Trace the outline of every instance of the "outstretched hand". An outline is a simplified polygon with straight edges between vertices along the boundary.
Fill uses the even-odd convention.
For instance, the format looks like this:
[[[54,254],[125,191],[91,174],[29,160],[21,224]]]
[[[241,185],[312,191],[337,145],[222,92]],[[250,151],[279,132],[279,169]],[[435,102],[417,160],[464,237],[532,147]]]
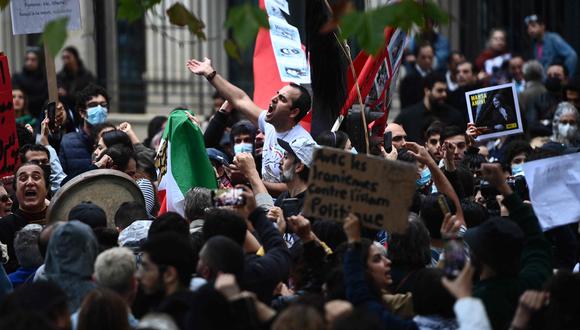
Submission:
[[[209,58],[205,57],[202,62],[195,59],[190,59],[186,64],[187,68],[193,73],[197,75],[206,76],[213,72],[215,70],[214,69],[211,64],[211,60]]]
[[[343,226],[343,229],[347,237],[349,243],[354,243],[360,241],[361,237],[361,225],[359,220],[357,216],[350,212],[349,215],[345,219]]]
[[[469,261],[467,261],[461,272],[457,278],[453,280],[450,280],[446,278],[442,278],[442,284],[455,298],[459,299],[471,296],[472,294],[472,289],[473,285],[472,281],[474,270]]]
[[[501,193],[505,196],[510,195],[513,191],[506,182],[506,178],[502,168],[500,164],[496,163],[483,163],[481,166],[482,174],[485,180],[486,180],[493,186]]]
[[[421,164],[428,165],[429,163],[434,161],[432,159],[426,148],[416,143],[412,142],[405,142],[403,145],[404,148],[408,149],[408,152],[416,158]]]

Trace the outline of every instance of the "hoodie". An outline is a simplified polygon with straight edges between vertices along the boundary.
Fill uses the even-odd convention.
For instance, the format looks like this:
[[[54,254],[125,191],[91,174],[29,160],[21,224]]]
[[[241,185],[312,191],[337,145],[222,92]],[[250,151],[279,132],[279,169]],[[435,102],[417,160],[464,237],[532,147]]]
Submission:
[[[85,296],[96,287],[91,278],[94,270],[94,263],[98,253],[99,245],[90,227],[84,223],[74,220],[57,227],[52,235],[48,245],[45,261],[45,271],[47,279],[54,282],[62,288],[67,294],[69,311],[74,312],[79,308]]]

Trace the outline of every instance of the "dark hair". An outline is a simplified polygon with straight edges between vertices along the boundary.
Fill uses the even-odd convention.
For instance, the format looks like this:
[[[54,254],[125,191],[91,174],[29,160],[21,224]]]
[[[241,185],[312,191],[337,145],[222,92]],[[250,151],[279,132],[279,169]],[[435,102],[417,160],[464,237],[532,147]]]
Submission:
[[[91,131],[91,137],[94,142],[94,143],[98,143],[97,138],[98,134],[102,132],[105,128],[111,128],[114,130],[118,129],[116,127],[116,126],[109,122],[105,122],[98,124],[94,125]]]
[[[214,236],[221,235],[228,237],[240,245],[242,247],[245,241],[247,226],[245,220],[238,214],[230,210],[214,208],[210,210],[206,213],[203,228],[203,234],[206,241]]]
[[[20,145],[24,146],[29,144],[34,145],[35,143],[35,137],[33,133],[32,133],[27,129],[26,129],[25,125],[21,123],[17,123],[16,126],[16,131],[19,144]]]
[[[462,130],[457,126],[450,125],[452,126],[447,126],[442,130],[440,138],[440,141],[443,142],[449,138],[453,137],[454,136],[461,135],[465,137],[465,131]]]
[[[149,218],[145,206],[138,202],[133,201],[131,202],[125,202],[120,205],[115,214],[114,218],[115,226],[122,230],[130,225],[137,220],[144,220]]]
[[[231,128],[230,135],[231,144],[234,145],[234,138],[239,135],[244,134],[250,135],[252,141],[254,141],[255,137],[257,133],[257,128],[248,120],[241,120],[233,125]]]
[[[311,102],[312,102],[310,94],[308,90],[304,87],[295,83],[290,83],[289,85],[299,90],[300,91],[300,95],[296,100],[292,100],[292,108],[298,108],[301,112],[295,118],[295,122],[298,123],[301,119],[305,117],[311,107]]]
[[[545,311],[544,315],[546,328],[562,330],[576,328],[580,321],[580,305],[576,302],[580,292],[580,275],[577,273],[572,273],[567,270],[560,270],[546,283],[545,288],[550,294],[550,299],[549,304]]]
[[[412,291],[413,309],[416,315],[429,316],[436,315],[444,318],[451,319],[455,317],[453,306],[455,302],[455,298],[450,293],[442,284],[442,279],[444,275],[443,270],[436,268],[427,268],[417,271]]]
[[[418,269],[423,268],[431,262],[431,255],[429,233],[422,221],[418,220],[410,220],[408,226],[408,227],[404,234],[394,233],[389,237],[388,242],[389,249],[388,250],[389,259],[392,261],[393,265],[400,266],[406,266],[412,269]]]
[[[468,64],[470,65],[472,74],[476,74],[476,68],[473,62],[466,60],[462,60],[464,61],[460,61],[457,65],[457,67],[464,64]]]
[[[331,330],[348,330],[352,329],[365,330],[371,330],[380,329],[384,326],[376,314],[370,312],[370,310],[362,307],[359,307],[354,309],[351,313],[346,313],[340,316],[331,323]]]
[[[219,272],[232,274],[235,275],[237,282],[241,283],[241,278],[244,268],[244,253],[242,247],[231,239],[225,236],[217,235],[207,240],[200,253],[200,257],[204,263],[210,270],[210,276],[212,280],[216,278]]]
[[[26,144],[21,147],[20,146],[19,152],[20,158],[19,156],[21,163],[29,162],[26,158],[26,153],[30,151],[33,152],[44,152],[49,160],[50,162],[50,155],[49,151],[45,146],[38,144]]]
[[[460,166],[473,172],[478,170],[481,168],[481,164],[486,163],[487,163],[487,161],[484,156],[478,153],[473,152],[469,152],[470,150],[469,148],[465,153],[464,157],[461,161]]]
[[[116,144],[109,147],[104,151],[103,155],[108,155],[112,160],[117,169],[124,172],[127,169],[130,159],[136,160],[134,150],[122,144]]]
[[[29,311],[21,310],[14,313],[9,314],[4,317],[0,318],[0,329],[23,330],[35,329],[36,330],[56,330],[54,323],[40,313],[33,311]]]
[[[188,192],[185,197],[184,205],[184,212],[186,220],[192,221],[203,218],[206,212],[206,210],[212,206],[211,190],[203,187],[192,187]]]
[[[417,44],[414,51],[414,55],[417,57],[422,49],[428,47],[430,47],[434,52],[434,48],[433,46],[429,41],[423,40]]]
[[[567,84],[564,87],[564,97],[566,91],[573,91],[580,92],[580,77],[576,76],[574,76],[569,79]]]
[[[423,79],[423,88],[429,89],[429,90],[433,89],[434,85],[437,83],[442,83],[447,84],[447,82],[446,77],[442,74],[438,72],[434,72],[427,74]]]
[[[447,62],[448,64],[452,62],[453,58],[453,56],[458,55],[464,57],[464,54],[459,51],[452,51],[452,53],[451,51],[447,60]]]
[[[440,135],[443,129],[443,123],[439,121],[434,121],[426,128],[424,136],[426,142],[431,136],[436,135]]]
[[[525,153],[526,157],[532,152],[532,149],[528,142],[523,140],[514,140],[505,146],[504,157],[503,161],[504,165],[510,166],[511,162],[517,155],[521,153]]]
[[[310,168],[304,164],[303,165],[302,169],[298,174],[298,175],[301,181],[308,182],[309,178]],[[296,156],[296,163],[300,162],[300,161]]]
[[[83,64],[78,51],[76,47],[72,46],[67,46],[61,51],[66,52],[64,51],[71,53],[75,58],[80,68],[81,67],[83,66]]]
[[[80,307],[78,315],[78,325],[77,329],[82,330],[97,330],[101,329],[122,330],[130,330],[128,319],[128,311],[126,302],[122,299],[120,295],[109,289],[100,287],[94,290],[85,297]]]
[[[344,132],[340,131],[333,132],[329,130],[321,133],[316,137],[316,141],[319,145],[323,146],[327,146],[340,149],[344,149],[349,138],[348,134]]]
[[[157,234],[153,236],[150,235],[147,241],[142,245],[142,251],[148,254],[153,263],[159,267],[160,273],[163,273],[164,267],[171,266],[175,267],[178,274],[180,284],[185,287],[189,287],[190,281],[196,267],[194,263],[195,259],[194,252],[189,235],[185,236],[174,232],[167,232]]]
[[[101,136],[105,145],[108,147],[110,147],[117,144],[121,144],[129,148],[133,149],[133,145],[131,141],[129,136],[124,132],[120,130],[115,129],[110,131],[104,132]]]
[[[431,238],[436,239],[441,239],[441,227],[444,220],[444,216],[439,205],[438,200],[439,196],[444,196],[451,213],[453,214],[457,211],[455,205],[451,199],[447,196],[443,194],[438,192],[427,196],[423,200],[420,212],[420,217],[425,225],[428,231]]]
[[[148,239],[152,238],[159,235],[170,232],[178,234],[181,236],[189,237],[189,226],[186,220],[182,216],[177,213],[173,212],[166,212],[160,216],[152,222],[148,232]]]
[[[147,138],[142,142],[145,146],[149,147],[152,139],[156,134],[158,134],[161,129],[163,125],[167,120],[167,116],[156,116],[150,120],[148,124],[147,133]]]
[[[466,199],[461,200],[461,207],[463,211],[465,221],[468,228],[472,228],[477,226],[481,224],[486,221],[489,216],[487,209],[481,205],[473,201],[468,200]]]
[[[563,72],[565,77],[567,77],[569,76],[569,72],[568,69],[564,63],[560,60],[556,60],[551,63],[550,63],[546,69],[546,75],[548,70],[548,69],[553,66],[559,66],[563,68]]]
[[[61,317],[69,315],[67,303],[68,300],[67,295],[59,286],[52,282],[46,281],[37,281],[39,282],[26,283],[15,289],[12,293],[8,295],[0,306],[0,316],[5,317],[8,315],[13,314],[19,311],[33,311],[38,312],[53,322]]]
[[[157,169],[155,166],[155,160],[156,152],[149,148],[135,148],[135,154],[137,166],[137,170],[141,173],[148,176],[152,181],[157,180]]]
[[[104,88],[92,83],[88,85],[77,94],[76,107],[77,111],[86,111],[86,103],[92,98],[101,95],[105,98],[108,103],[109,101],[109,96]]]

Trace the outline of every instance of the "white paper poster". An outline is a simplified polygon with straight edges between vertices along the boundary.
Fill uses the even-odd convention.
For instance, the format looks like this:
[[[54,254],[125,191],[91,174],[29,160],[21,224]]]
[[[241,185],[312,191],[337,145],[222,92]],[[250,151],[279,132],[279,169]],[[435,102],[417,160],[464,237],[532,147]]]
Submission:
[[[532,205],[543,229],[544,230],[571,223],[580,221],[580,153],[572,154],[529,162],[524,163],[523,167]]]
[[[63,17],[69,17],[67,30],[77,30],[81,29],[81,21],[80,4],[79,0],[13,0],[9,2],[11,6],[12,29],[14,35],[38,33],[42,33],[46,24],[51,21]]]

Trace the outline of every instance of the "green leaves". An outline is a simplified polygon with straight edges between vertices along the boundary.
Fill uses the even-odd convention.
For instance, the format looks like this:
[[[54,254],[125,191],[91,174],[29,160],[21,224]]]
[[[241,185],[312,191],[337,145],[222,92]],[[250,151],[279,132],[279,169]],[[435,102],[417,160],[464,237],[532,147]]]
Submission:
[[[343,38],[352,38],[356,40],[363,50],[370,54],[378,54],[382,48],[385,42],[384,33],[384,29],[388,26],[399,28],[408,31],[413,25],[424,26],[427,18],[440,24],[446,24],[449,20],[448,14],[439,8],[436,4],[431,1],[425,1],[424,4],[411,0],[402,0],[402,1],[391,5],[387,5],[376,8],[372,10],[363,12],[353,11],[343,16],[340,23],[341,30]]]
[[[261,27],[269,29],[269,25],[266,13],[261,9],[249,3],[245,3],[245,4],[233,7],[228,12],[225,24],[225,27],[232,29],[233,39],[240,49],[244,50],[252,44],[257,35],[259,28]]]
[[[187,26],[190,32],[194,34],[201,40],[206,40],[205,34],[203,30],[205,28],[205,24],[201,21],[187,9],[184,5],[179,2],[177,2],[166,11],[168,17],[171,23],[178,26]]]
[[[144,16],[145,12],[153,7],[158,4],[162,2],[162,0],[119,0],[119,5],[117,13],[117,18],[120,20],[126,20],[130,23],[135,21]]]
[[[51,21],[45,25],[42,37],[42,39],[47,48],[46,50],[49,52],[52,57],[55,57],[63,46],[67,38],[67,26],[69,19],[68,17],[64,17]]]

